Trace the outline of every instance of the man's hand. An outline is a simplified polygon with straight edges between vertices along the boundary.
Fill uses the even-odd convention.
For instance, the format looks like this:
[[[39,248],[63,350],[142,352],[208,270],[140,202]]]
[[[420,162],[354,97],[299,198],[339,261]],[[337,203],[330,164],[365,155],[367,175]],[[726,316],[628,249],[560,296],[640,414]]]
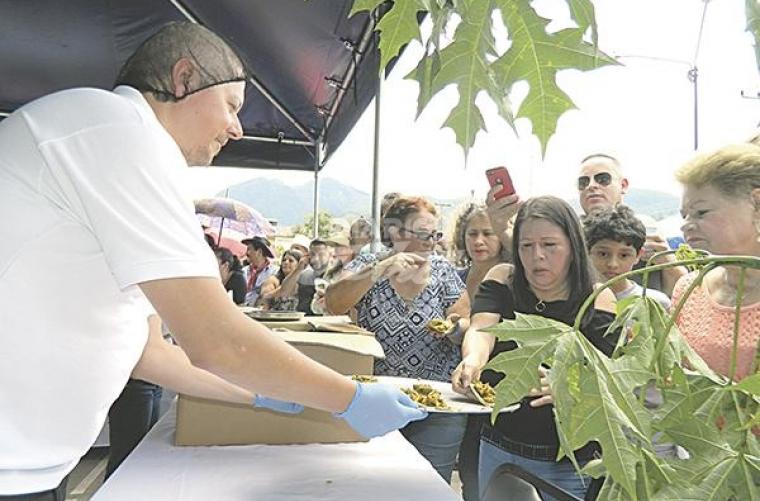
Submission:
[[[532,388],[529,395],[539,397],[530,402],[530,407],[541,407],[546,405],[553,404],[553,398],[548,378],[549,370],[539,365],[538,371],[540,379],[540,388]]]
[[[357,383],[355,395],[345,412],[333,414],[337,417],[344,419],[353,429],[366,438],[371,438],[384,435],[389,432],[406,426],[409,422],[423,419],[427,417],[427,411],[421,409],[406,395],[397,389],[387,385],[376,383]]]

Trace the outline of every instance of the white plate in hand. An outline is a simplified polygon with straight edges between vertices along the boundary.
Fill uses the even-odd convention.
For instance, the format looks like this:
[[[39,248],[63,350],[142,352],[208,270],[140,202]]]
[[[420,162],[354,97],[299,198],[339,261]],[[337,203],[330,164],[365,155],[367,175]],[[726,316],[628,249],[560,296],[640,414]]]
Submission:
[[[387,376],[375,376],[379,383],[387,384],[395,387],[399,389],[411,389],[414,384],[426,384],[439,391],[444,401],[450,407],[447,409],[440,409],[424,406],[428,412],[441,413],[489,414],[493,411],[492,407],[483,405],[476,400],[474,396],[466,396],[453,391],[451,382],[446,382],[422,379]],[[518,409],[521,404],[515,404],[504,408],[499,412],[512,412]]]

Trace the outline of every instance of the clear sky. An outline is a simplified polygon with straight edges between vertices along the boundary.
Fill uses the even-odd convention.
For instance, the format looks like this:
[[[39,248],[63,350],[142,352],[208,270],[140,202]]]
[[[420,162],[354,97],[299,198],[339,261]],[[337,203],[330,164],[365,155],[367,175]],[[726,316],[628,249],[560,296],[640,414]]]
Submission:
[[[415,66],[421,50],[419,43],[410,46],[382,88],[380,192],[397,191],[447,198],[468,196],[472,189],[478,197],[484,196],[488,186],[483,171],[498,164],[508,166],[519,193],[524,197],[546,193],[572,198],[579,159],[591,152],[608,152],[620,158],[633,186],[680,193],[671,173],[693,153],[693,87],[686,76],[695,54],[704,4],[702,0],[596,0],[600,49],[619,57],[624,66],[602,68],[591,72],[565,71],[559,74],[559,83],[580,108],[563,116],[542,160],[537,139],[530,135],[530,122],[518,120],[519,137],[491,111],[485,110],[488,133],[480,133],[465,165],[463,150],[455,143],[453,131],[439,128],[456,100],[456,89],[448,88],[438,95],[415,123],[417,84],[402,77]],[[744,0],[710,0],[697,63],[699,71],[699,149],[709,149],[746,138],[760,122],[760,100],[740,97],[742,91],[757,95],[760,85],[750,34],[745,32]],[[371,188],[374,111],[373,103],[323,170],[323,174],[368,192]],[[560,0],[537,0],[538,11],[549,17],[564,17],[549,27],[558,28],[569,21],[566,4]],[[314,174],[255,171],[256,176],[276,177],[295,184],[310,182]],[[519,101],[527,90],[519,88],[513,97]]]

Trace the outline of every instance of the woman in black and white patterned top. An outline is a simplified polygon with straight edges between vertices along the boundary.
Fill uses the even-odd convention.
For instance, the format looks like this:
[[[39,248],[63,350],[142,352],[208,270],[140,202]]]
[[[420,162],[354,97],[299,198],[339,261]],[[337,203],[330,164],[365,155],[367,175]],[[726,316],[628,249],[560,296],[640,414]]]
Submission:
[[[385,243],[393,250],[389,256],[362,255],[347,265],[342,279],[328,287],[325,298],[328,310],[334,313],[344,313],[354,309],[359,326],[374,332],[384,349],[386,358],[375,362],[375,374],[450,381],[451,374],[461,360],[460,346],[463,333],[469,325],[469,300],[464,283],[449,262],[433,253],[433,248],[440,235],[437,229],[437,210],[433,204],[421,197],[400,197],[386,211],[383,220]],[[444,479],[449,480],[464,430],[466,415],[431,414],[427,419],[406,427],[402,432],[434,466]],[[430,320],[443,318],[451,320],[455,327],[441,336],[426,328]]]

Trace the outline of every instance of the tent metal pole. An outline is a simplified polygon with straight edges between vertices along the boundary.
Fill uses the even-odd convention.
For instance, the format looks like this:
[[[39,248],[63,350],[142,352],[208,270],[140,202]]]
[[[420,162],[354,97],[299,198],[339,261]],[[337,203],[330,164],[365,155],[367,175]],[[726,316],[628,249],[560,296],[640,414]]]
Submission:
[[[372,206],[372,212],[371,217],[373,233],[372,232],[371,252],[376,253],[380,251],[381,245],[381,226],[379,188],[379,152],[380,146],[381,90],[383,78],[383,71],[378,72],[375,100],[374,146],[373,149],[373,167],[372,190],[372,196],[371,200]]]
[[[318,140],[315,146],[314,178],[313,209],[313,233],[312,238],[316,240],[319,236],[319,171],[321,162],[322,146],[321,140]]]

